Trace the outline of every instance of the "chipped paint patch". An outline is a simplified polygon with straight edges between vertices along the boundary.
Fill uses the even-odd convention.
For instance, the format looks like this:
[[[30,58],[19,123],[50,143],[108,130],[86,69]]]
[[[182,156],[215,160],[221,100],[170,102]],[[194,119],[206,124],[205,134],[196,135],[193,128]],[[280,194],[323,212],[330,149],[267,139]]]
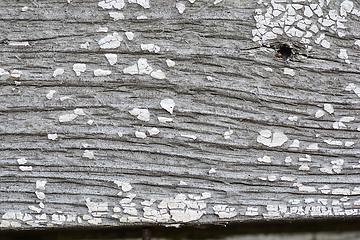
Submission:
[[[46,98],[50,100],[51,100],[56,92],[56,90],[50,90],[48,94],[46,94]]]
[[[57,133],[53,133],[55,134],[48,134],[48,139],[51,140],[55,141],[58,137]]]
[[[59,122],[68,122],[72,121],[78,117],[78,115],[74,114],[67,114],[59,116]]]
[[[117,62],[117,54],[105,54],[105,56],[111,66],[115,65]]]
[[[86,64],[78,63],[73,65],[73,70],[76,74],[76,76],[80,76],[81,74],[82,73],[86,71]]]
[[[98,43],[101,49],[113,49],[117,48],[121,45],[121,41],[123,41],[123,38],[116,32],[114,32],[111,36],[110,34],[100,40],[99,41]]]
[[[260,162],[267,163],[271,163],[271,158],[270,157],[265,155],[264,157],[256,159]]]
[[[161,123],[166,123],[174,121],[173,120],[173,118],[163,117],[158,117],[158,121]]]
[[[83,158],[94,159],[94,152],[90,150],[85,150],[82,156]]]
[[[59,68],[55,70],[53,74],[53,77],[56,77],[61,75],[66,71],[64,69],[60,68]]]
[[[167,66],[170,67],[174,67],[175,66],[175,62],[170,59],[167,59],[166,62]]]
[[[134,116],[137,116],[137,120],[138,119],[142,121],[150,121],[150,111],[149,113],[148,109],[145,109],[133,108],[129,113]]]
[[[164,74],[161,70],[158,70],[151,72],[150,76],[156,79],[163,80],[161,79],[166,79],[165,72]]]
[[[162,101],[161,99],[160,106],[171,114],[173,114],[173,109],[174,111],[175,104],[174,100],[170,99],[163,99]]]
[[[111,75],[112,72],[109,70],[96,69],[95,71],[94,69],[94,76],[107,76]]]
[[[277,131],[272,134],[272,133],[270,130],[262,130],[261,132],[260,130],[260,134],[257,138],[257,142],[270,147],[278,147],[283,145],[288,139],[286,135],[283,132]],[[272,139],[271,136],[271,134],[272,135]]]

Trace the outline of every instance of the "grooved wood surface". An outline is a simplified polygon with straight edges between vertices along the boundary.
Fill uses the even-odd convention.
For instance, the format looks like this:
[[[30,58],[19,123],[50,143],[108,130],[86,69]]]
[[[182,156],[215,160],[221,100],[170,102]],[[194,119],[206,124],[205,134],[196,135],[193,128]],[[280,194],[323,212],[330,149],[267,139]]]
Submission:
[[[134,4],[125,1],[122,9],[103,9],[97,1],[19,1],[3,0],[0,4],[0,179],[0,229],[14,228],[18,229],[87,226],[208,224],[275,219],[338,218],[357,216],[360,203],[360,142],[360,87],[359,78],[360,34],[359,30],[360,4],[355,1],[275,1],[225,0],[216,4],[212,1],[170,1],[152,0],[148,9],[144,0]],[[292,56],[285,61],[275,55],[282,43],[292,47]],[[100,41],[109,35],[119,47],[103,48]],[[117,62],[112,66],[104,55],[112,53],[117,55]],[[281,17],[290,22],[292,16],[298,20],[282,26],[277,22]],[[125,18],[114,21],[109,12],[122,13]],[[111,75],[97,76],[95,69],[110,70]],[[129,73],[131,65],[137,69],[146,66],[141,74]],[[172,99],[175,105],[160,106],[163,99]],[[172,118],[172,122],[160,122],[158,117]],[[55,69],[63,69],[64,73],[53,77]],[[86,64],[84,71],[78,69],[76,64]],[[132,32],[134,37],[131,41],[124,32]],[[274,28],[282,29],[284,33],[276,35]],[[298,22],[307,19],[305,28]],[[173,107],[173,113],[167,112],[166,107]],[[143,109],[140,115],[135,114],[137,108]],[[157,127],[158,135],[149,131]],[[318,32],[309,28],[314,25],[318,27]],[[167,64],[167,59],[174,61],[175,65]],[[107,33],[98,29],[108,27]],[[182,3],[186,9],[180,14]],[[277,8],[282,13],[275,17]],[[148,19],[136,19],[144,15]],[[313,13],[310,17],[308,7]]]

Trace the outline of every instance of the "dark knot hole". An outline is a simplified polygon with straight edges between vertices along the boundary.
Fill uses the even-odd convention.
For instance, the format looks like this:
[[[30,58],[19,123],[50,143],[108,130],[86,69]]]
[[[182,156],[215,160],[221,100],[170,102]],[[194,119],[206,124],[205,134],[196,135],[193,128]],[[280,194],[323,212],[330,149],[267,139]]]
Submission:
[[[286,61],[292,54],[292,49],[289,45],[285,44],[281,44],[279,50],[277,52],[277,56],[281,57]]]

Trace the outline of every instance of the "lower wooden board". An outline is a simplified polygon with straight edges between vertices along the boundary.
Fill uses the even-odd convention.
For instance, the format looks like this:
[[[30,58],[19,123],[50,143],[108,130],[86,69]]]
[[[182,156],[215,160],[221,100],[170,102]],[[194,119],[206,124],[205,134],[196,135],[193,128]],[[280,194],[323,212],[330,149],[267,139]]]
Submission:
[[[354,1],[257,1],[240,0],[172,2],[157,0],[131,3],[120,0],[98,1],[21,2],[6,0],[0,4],[0,133],[1,143],[0,229],[61,228],[65,227],[157,225],[168,226],[213,224],[265,220],[347,218],[359,215],[360,198],[359,105],[360,101],[359,64],[360,33],[358,29],[360,5]],[[284,45],[292,50],[289,58],[279,54]]]

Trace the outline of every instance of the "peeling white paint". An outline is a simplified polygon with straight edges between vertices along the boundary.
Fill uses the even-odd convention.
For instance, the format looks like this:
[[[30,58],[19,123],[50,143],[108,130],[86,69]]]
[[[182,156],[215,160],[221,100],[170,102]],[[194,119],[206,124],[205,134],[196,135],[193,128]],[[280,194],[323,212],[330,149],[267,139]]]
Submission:
[[[36,189],[43,191],[45,190],[45,186],[47,182],[46,180],[37,180],[36,183]]]
[[[64,69],[60,68],[59,68],[55,70],[53,74],[53,77],[56,77],[61,75],[66,71]]]
[[[114,181],[115,184],[119,187],[121,187],[122,191],[125,192],[129,192],[132,188],[131,184],[127,182],[118,181]]]
[[[94,76],[107,76],[111,75],[112,72],[109,70],[95,69],[94,72]]]
[[[166,123],[174,121],[173,120],[173,118],[163,117],[158,117],[158,121],[162,123]]]
[[[145,139],[147,137],[145,133],[138,131],[137,132],[136,130],[135,135],[137,138]]]
[[[319,150],[318,143],[313,143],[309,145],[306,149],[307,150],[311,151],[315,151]]]
[[[74,114],[79,115],[80,115],[84,116],[85,114],[83,110],[84,109],[77,108],[73,110]]]
[[[82,49],[86,49],[91,45],[89,44],[91,43],[87,42],[83,44],[80,44],[80,48]]]
[[[125,19],[125,17],[123,13],[119,12],[109,12],[109,16],[112,18],[113,18],[114,21],[123,20]]]
[[[119,10],[123,8],[124,8],[125,5],[124,0],[105,0],[100,2],[99,1],[98,6],[104,9],[110,9],[114,8]]]
[[[213,168],[211,168],[208,173],[211,174],[215,174],[216,172],[217,171]]]
[[[23,165],[27,163],[27,161],[25,157],[24,157],[17,159],[17,161],[19,165]]]
[[[324,110],[331,114],[334,113],[334,109],[332,105],[333,104],[324,104]]]
[[[154,136],[159,134],[160,132],[158,128],[154,127],[153,128],[147,131],[150,136]]]
[[[160,70],[155,71],[151,72],[151,77],[154,77],[152,78],[163,80],[161,79],[166,79],[165,73],[164,73]]]
[[[46,98],[50,100],[51,100],[56,92],[56,90],[50,90],[48,94],[46,94]]]
[[[101,49],[113,49],[118,48],[123,40],[123,38],[116,32],[114,32],[111,36],[110,34],[100,40],[99,41],[98,43]]]
[[[229,130],[225,132],[224,133],[224,139],[228,140],[231,139],[231,135],[235,132],[233,130]]]
[[[286,135],[283,132],[277,131],[273,133],[272,138],[270,138],[271,136],[271,131],[269,130],[263,130],[259,132],[261,133],[260,134],[257,138],[257,142],[270,147],[278,147],[283,145],[288,139]]]
[[[149,113],[148,109],[143,109],[135,108],[128,112],[132,115],[135,116],[137,116],[137,120],[138,118],[139,120],[147,122],[150,121],[150,111]]]
[[[55,141],[58,137],[57,133],[53,133],[55,134],[48,134],[48,139],[51,140]]]
[[[298,139],[294,139],[292,143],[291,144],[290,146],[289,144],[289,148],[299,148],[300,146],[300,141]]]
[[[105,54],[105,56],[111,66],[115,65],[117,62],[117,54]]]
[[[16,46],[23,47],[30,46],[29,42],[27,41],[9,41],[8,44],[10,46]]]
[[[19,166],[19,168],[20,170],[25,172],[26,171],[33,171],[33,167],[31,166]]]
[[[154,44],[141,44],[141,48],[143,51],[147,51],[157,53],[161,52],[160,51],[160,47]]]
[[[295,76],[295,71],[293,69],[285,68],[284,69],[284,74],[292,76]]]
[[[237,216],[238,213],[235,210],[235,208],[230,208],[226,205],[215,205],[213,208],[215,214],[219,216],[220,219],[228,218],[232,218],[236,216]]]
[[[177,4],[176,2],[176,7],[179,13],[182,14],[183,14],[186,8],[185,4],[182,2],[178,2]]]
[[[45,199],[45,194],[42,192],[36,191],[35,193],[38,199],[42,200]]]
[[[267,163],[271,163],[271,158],[270,157],[265,155],[264,157],[256,159],[260,162]]]
[[[197,138],[197,137],[193,135],[181,134],[181,137],[188,138],[194,140],[198,139]]]
[[[167,66],[170,67],[174,67],[175,66],[175,62],[170,59],[167,59],[166,62]]]
[[[163,99],[162,101],[161,99],[160,106],[171,114],[173,114],[173,109],[174,111],[175,104],[174,100],[170,99]]]
[[[80,76],[81,74],[82,73],[86,71],[86,64],[78,63],[73,65],[73,70],[76,74],[76,76]]]
[[[82,156],[83,158],[94,159],[94,152],[90,150],[85,150]]]
[[[72,121],[78,117],[78,115],[74,114],[67,114],[59,116],[59,122],[68,122]]]

